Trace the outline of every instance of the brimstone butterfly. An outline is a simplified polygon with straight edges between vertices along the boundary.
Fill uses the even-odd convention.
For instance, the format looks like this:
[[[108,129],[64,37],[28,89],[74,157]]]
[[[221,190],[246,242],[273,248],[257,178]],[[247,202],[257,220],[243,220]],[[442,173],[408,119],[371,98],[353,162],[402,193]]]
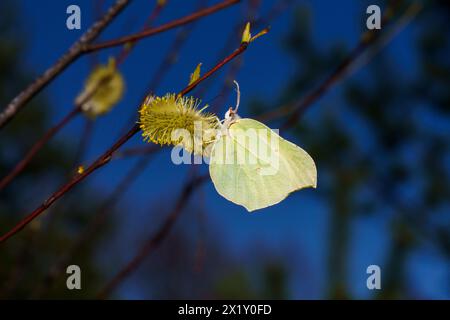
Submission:
[[[212,147],[209,168],[211,178],[218,193],[234,203],[244,206],[249,212],[271,206],[280,202],[288,196],[291,192],[308,187],[316,188],[317,176],[315,163],[308,153],[296,145],[282,138],[275,132],[263,124],[253,119],[241,118],[236,114],[239,104],[239,88],[236,81],[238,101],[234,110],[231,108],[226,114],[223,122],[221,131]]]

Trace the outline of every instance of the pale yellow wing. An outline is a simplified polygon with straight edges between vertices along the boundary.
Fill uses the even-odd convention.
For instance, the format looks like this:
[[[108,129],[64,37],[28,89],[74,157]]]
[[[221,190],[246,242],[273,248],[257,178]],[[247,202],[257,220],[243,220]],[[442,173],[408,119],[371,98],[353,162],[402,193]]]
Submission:
[[[312,158],[302,149],[296,145],[282,138],[268,127],[258,121],[250,119],[238,119],[218,140],[212,150],[209,169],[211,178],[218,193],[230,201],[243,206],[249,211],[260,209],[276,204],[286,198],[291,192],[308,187],[316,187],[317,177],[316,167]]]

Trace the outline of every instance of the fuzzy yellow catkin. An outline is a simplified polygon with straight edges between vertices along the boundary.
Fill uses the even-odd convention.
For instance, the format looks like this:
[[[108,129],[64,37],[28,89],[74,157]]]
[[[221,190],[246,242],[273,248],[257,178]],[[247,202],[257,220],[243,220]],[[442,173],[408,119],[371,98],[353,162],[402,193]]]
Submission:
[[[109,64],[97,66],[91,73],[86,81],[84,90],[82,92],[76,99],[76,104],[82,104],[81,108],[85,115],[92,118],[106,113],[112,109],[114,105],[118,103],[123,95],[124,87],[125,87],[123,78],[116,68],[114,59],[110,59],[108,63]]]
[[[162,145],[177,145],[181,144],[186,151],[199,155],[207,155],[206,152],[208,145],[213,142],[215,133],[219,123],[217,118],[214,114],[203,112],[204,109],[198,109],[201,101],[193,97],[182,97],[172,93],[169,93],[161,97],[157,96],[151,96],[147,97],[140,110],[139,123],[144,141],[151,142]],[[188,133],[189,139],[179,137],[175,139],[177,129]]]

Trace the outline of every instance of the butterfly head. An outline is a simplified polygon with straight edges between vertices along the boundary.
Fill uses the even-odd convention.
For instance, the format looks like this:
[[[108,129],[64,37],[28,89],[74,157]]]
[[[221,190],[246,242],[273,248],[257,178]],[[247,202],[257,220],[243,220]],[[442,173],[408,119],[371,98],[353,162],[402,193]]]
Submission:
[[[239,119],[240,117],[235,110],[237,110],[230,107],[229,106],[229,110],[225,113],[224,119],[225,117],[225,120],[232,120]]]
[[[238,82],[235,79],[234,82],[236,86],[237,98],[236,105],[234,108],[230,107],[229,108],[224,117],[225,123],[228,123],[229,125],[235,121],[236,120],[240,118],[240,117],[237,113],[239,107],[240,101],[240,91]]]

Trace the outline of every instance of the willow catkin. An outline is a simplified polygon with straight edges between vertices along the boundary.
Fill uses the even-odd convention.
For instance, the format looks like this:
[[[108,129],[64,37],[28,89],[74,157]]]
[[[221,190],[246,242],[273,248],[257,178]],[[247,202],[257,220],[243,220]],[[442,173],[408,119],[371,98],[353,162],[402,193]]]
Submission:
[[[100,65],[95,68],[86,80],[84,89],[76,99],[76,104],[81,104],[81,108],[85,115],[89,117],[94,118],[110,111],[120,100],[123,94],[125,86],[124,81],[122,76],[116,68],[114,59],[110,59],[107,65]]]
[[[157,96],[151,96],[147,97],[140,110],[139,123],[144,141],[148,141],[162,145],[180,145],[187,151],[199,155],[206,155],[205,150],[210,149],[206,147],[214,140],[215,132],[219,125],[218,119],[214,114],[203,112],[206,107],[199,109],[201,101],[193,97],[184,97],[169,93],[161,97]]]

